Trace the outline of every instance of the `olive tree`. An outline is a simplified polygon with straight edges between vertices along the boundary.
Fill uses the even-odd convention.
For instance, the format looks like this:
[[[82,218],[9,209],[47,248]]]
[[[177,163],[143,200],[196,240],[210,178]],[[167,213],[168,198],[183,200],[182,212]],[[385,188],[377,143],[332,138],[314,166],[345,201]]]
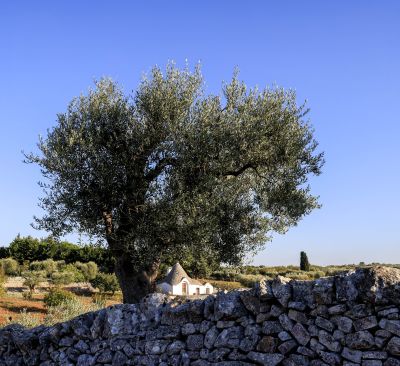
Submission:
[[[279,88],[249,89],[235,76],[223,86],[221,95],[206,95],[200,70],[179,69],[169,64],[164,72],[155,66],[133,95],[126,95],[116,83],[109,79],[100,79],[88,93],[72,100],[65,113],[58,114],[57,123],[38,144],[39,152],[27,155],[27,161],[38,164],[46,180],[42,183],[45,193],[39,202],[45,211],[43,216],[35,219],[38,228],[50,231],[57,236],[78,230],[106,241],[115,259],[115,271],[122,289],[124,302],[136,302],[152,290],[163,257],[178,257],[185,253],[227,264],[238,264],[246,254],[253,253],[262,248],[273,232],[283,233],[318,205],[317,198],[310,193],[309,176],[320,174],[324,156],[318,152],[312,129],[305,117],[307,110],[306,105],[297,105],[295,92]]]

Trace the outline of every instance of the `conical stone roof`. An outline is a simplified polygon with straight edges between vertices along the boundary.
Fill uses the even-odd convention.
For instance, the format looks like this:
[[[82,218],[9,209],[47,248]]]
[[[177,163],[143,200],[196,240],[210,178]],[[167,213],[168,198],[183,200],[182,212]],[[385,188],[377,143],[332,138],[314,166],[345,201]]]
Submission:
[[[189,283],[197,285],[203,285],[198,281],[190,278],[181,265],[177,262],[172,268],[162,282],[165,282],[171,285],[176,285],[178,284],[182,281],[183,277],[187,279]]]

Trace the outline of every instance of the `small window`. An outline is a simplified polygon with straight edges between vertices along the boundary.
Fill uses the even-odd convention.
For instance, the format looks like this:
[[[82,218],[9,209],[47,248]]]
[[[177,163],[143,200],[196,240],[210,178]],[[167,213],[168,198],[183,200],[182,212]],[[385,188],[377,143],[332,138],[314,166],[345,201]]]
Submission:
[[[208,286],[206,289],[206,294],[210,294],[210,289]]]
[[[187,284],[188,283],[184,282],[182,284],[182,294],[186,295],[188,292]]]
[[[199,295],[200,295],[200,289],[198,286],[196,289],[196,294]]]

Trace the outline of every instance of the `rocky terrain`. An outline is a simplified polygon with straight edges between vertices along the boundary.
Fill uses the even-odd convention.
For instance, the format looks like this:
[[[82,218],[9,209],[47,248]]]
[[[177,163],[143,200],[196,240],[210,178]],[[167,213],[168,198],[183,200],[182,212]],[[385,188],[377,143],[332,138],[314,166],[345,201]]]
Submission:
[[[271,281],[263,281],[253,290],[234,291],[210,296],[203,300],[188,301],[178,305],[168,302],[164,295],[152,294],[137,305],[116,305],[97,312],[85,314],[68,322],[49,327],[26,329],[17,325],[10,325],[0,330],[0,365],[80,365],[194,365],[201,366],[211,365],[228,366],[251,365],[320,366],[329,365],[400,366],[400,270],[383,267],[376,267],[311,281],[295,281],[279,276]]]

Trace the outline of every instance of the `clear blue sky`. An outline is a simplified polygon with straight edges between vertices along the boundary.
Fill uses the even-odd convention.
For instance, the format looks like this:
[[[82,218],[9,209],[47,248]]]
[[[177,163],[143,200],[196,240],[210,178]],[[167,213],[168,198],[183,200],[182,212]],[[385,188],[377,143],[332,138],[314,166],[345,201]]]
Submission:
[[[35,148],[37,137],[55,123],[57,113],[64,111],[71,98],[87,90],[94,78],[107,75],[119,81],[127,91],[135,89],[142,73],[155,64],[164,66],[170,59],[183,66],[186,58],[192,66],[201,60],[209,92],[217,93],[223,80],[229,79],[235,66],[239,66],[241,78],[250,86],[276,84],[297,90],[300,102],[307,99],[311,108],[311,117],[321,149],[326,152],[326,163],[322,176],[312,180],[313,192],[321,197],[322,209],[314,212],[283,236],[277,236],[253,262],[266,265],[298,263],[299,250],[305,250],[313,263],[400,262],[400,183],[399,145],[400,125],[400,1],[196,1],[90,1],[7,1],[0,4],[0,168],[0,245],[7,245],[17,234],[45,236],[29,227],[33,214],[40,214],[36,200],[41,193],[36,183],[41,178],[37,167],[23,164],[21,150],[30,151]]]

